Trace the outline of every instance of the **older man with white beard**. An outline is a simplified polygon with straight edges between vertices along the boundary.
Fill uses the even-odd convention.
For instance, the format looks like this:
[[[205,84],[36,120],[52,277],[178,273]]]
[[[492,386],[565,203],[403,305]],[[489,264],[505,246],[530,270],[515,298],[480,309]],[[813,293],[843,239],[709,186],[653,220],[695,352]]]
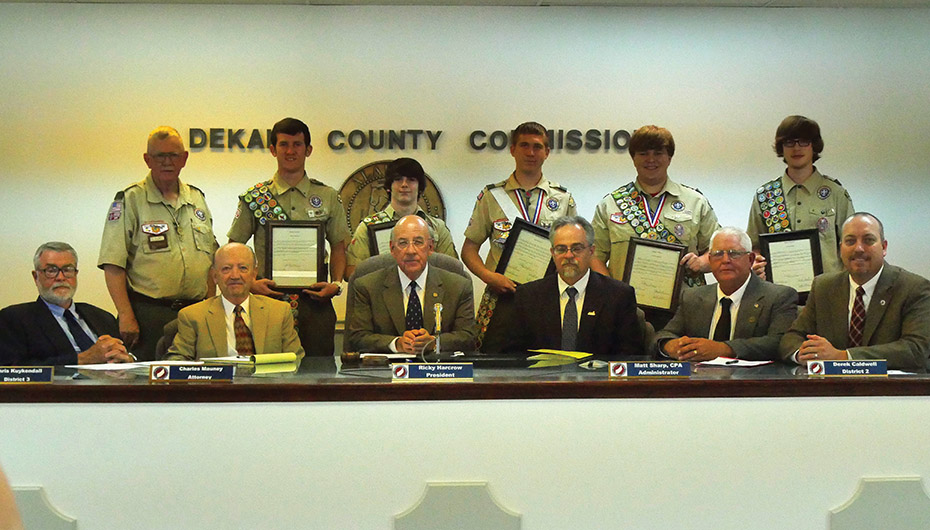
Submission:
[[[0,310],[0,365],[58,365],[132,362],[133,358],[120,339],[117,321],[111,314],[90,304],[72,302],[77,286],[77,253],[68,243],[50,242],[40,246],[35,253],[32,275],[40,295],[36,301],[14,305]]]

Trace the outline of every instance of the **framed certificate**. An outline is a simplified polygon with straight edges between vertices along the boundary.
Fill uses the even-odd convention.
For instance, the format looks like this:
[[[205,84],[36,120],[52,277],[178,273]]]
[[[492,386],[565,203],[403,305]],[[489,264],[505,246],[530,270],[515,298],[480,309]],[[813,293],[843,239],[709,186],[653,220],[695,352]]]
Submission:
[[[396,225],[397,220],[367,225],[368,241],[370,256],[374,256],[390,252],[390,240],[392,229]]]
[[[549,230],[528,222],[521,218],[517,218],[513,223],[504,247],[503,253],[495,270],[518,284],[522,284],[542,278],[554,267],[550,251]]]
[[[271,221],[266,224],[267,230],[265,272],[268,278],[275,282],[277,290],[300,289],[306,288],[315,283],[326,280],[324,262],[325,245],[323,223],[316,221]]]
[[[687,250],[687,246],[642,238],[630,238],[627,253],[623,281],[634,287],[638,306],[666,310],[673,310],[677,308],[682,281],[682,269],[680,262]]]
[[[767,279],[771,282],[792,287],[800,294],[809,292],[812,281],[815,276],[823,273],[818,230],[814,229],[801,230],[770,234],[761,234],[759,238],[760,250],[767,263],[765,270]]]

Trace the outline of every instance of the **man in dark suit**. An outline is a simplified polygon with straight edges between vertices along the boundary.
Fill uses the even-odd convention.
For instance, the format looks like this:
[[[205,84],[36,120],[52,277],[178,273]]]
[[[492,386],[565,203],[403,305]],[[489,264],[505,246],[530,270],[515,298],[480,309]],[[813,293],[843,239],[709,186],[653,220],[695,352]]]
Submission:
[[[257,276],[257,264],[254,252],[244,244],[232,242],[218,249],[214,256],[211,271],[212,277],[222,294],[181,309],[178,314],[178,331],[167,353],[167,360],[197,360],[204,358],[272,353],[295,353],[299,359],[305,355],[294,325],[294,319],[290,304],[261,295],[249,294]]]
[[[541,348],[588,352],[602,360],[612,360],[641,358],[645,352],[636,312],[636,300],[633,288],[626,284],[590,270],[590,266],[594,253],[594,232],[590,223],[581,216],[567,216],[555,220],[550,227],[551,254],[558,274],[521,285],[515,294],[516,322],[513,331],[514,341],[511,345],[511,352]]]
[[[780,353],[784,359],[804,365],[811,360],[847,360],[887,359],[887,368],[919,372],[926,372],[930,342],[930,280],[884,262],[887,246],[881,222],[872,214],[861,212],[852,215],[843,224],[840,254],[845,270],[816,277],[813,282],[807,304],[798,318],[781,340]]]
[[[793,288],[762,281],[751,272],[754,257],[749,236],[739,228],[725,227],[717,230],[712,236],[709,257],[711,270],[718,283],[682,291],[681,301],[674,317],[656,337],[660,357],[697,362],[722,357],[729,357],[750,360],[774,360],[778,358],[779,341],[796,317],[798,294]]]
[[[39,292],[37,301],[10,306],[0,311],[0,365],[54,365],[129,362],[133,360],[120,339],[117,321],[110,313],[89,304],[72,302],[77,286],[77,253],[68,243],[50,242],[40,246],[34,256],[34,268],[32,275]]]
[[[382,269],[353,280],[354,295],[352,314],[347,315],[346,351],[373,352],[400,352],[419,354],[435,347],[436,305],[441,303],[441,350],[446,351],[474,351],[476,334],[472,283],[460,275],[427,265],[427,260],[434,248],[434,238],[428,224],[415,214],[401,218],[392,230],[390,248],[398,266]]]

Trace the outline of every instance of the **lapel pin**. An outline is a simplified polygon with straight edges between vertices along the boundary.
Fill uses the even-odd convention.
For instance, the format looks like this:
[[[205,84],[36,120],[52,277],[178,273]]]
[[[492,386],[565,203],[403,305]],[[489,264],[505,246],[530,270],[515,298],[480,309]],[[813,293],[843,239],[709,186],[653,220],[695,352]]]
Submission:
[[[587,316],[596,316],[596,312],[595,311],[591,311],[587,313]]]
[[[886,303],[887,302],[883,299],[881,300],[880,301],[880,305],[884,306]]]

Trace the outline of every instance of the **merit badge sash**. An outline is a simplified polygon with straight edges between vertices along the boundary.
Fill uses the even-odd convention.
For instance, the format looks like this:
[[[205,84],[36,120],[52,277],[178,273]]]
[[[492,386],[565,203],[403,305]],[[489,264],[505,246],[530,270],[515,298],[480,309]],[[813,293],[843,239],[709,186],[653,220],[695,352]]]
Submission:
[[[676,244],[683,244],[674,233],[668,230],[660,219],[661,212],[664,207],[668,194],[664,193],[659,204],[654,211],[650,210],[648,200],[635,187],[634,182],[630,182],[611,194],[621,212],[612,214],[611,220],[620,224],[629,224],[639,237],[652,240],[665,241]],[[706,285],[704,274],[686,270],[683,279],[684,283],[690,287]]]
[[[769,233],[787,232],[791,230],[789,217],[785,205],[785,198],[782,185],[779,179],[775,179],[758,188],[756,192],[756,199],[760,206],[761,215]]]
[[[519,189],[512,191],[517,200],[518,208],[509,197],[507,192],[501,187],[497,187],[490,190],[491,195],[507,218],[494,221],[494,228],[502,233],[501,237],[493,241],[501,245],[505,244],[512,226],[513,220],[520,217],[535,225],[539,225],[544,199],[545,192],[541,190],[535,207],[531,213],[526,207],[521,193]]]
[[[254,216],[261,225],[265,225],[268,220],[275,220],[286,221],[288,218],[282,207],[278,203],[269,190],[274,180],[270,180],[256,184],[243,193],[240,197],[247,205]]]

